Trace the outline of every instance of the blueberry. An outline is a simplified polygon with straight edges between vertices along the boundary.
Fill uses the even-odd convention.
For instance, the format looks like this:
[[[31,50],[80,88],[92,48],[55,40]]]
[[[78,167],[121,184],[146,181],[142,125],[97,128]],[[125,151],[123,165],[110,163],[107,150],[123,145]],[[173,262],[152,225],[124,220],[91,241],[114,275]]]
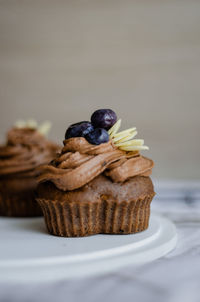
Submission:
[[[93,129],[95,130],[91,132],[86,135],[85,137],[89,143],[96,145],[98,145],[102,143],[105,143],[109,141],[109,137],[108,133],[105,129],[101,128],[95,128],[97,129]]]
[[[113,110],[109,109],[99,109],[94,112],[91,117],[91,121],[94,127],[97,128],[103,128],[107,130],[109,129],[116,123],[117,119],[116,113]]]
[[[71,125],[66,131],[65,135],[65,139],[67,139],[73,137],[84,137],[89,133],[94,130],[94,128],[92,124],[88,121],[81,121],[83,122],[76,123]]]

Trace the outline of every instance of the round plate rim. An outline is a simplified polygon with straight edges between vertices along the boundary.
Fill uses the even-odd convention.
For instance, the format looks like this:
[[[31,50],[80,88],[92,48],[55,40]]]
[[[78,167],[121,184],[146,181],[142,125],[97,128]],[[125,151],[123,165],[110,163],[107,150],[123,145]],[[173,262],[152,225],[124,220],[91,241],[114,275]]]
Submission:
[[[159,258],[170,252],[175,247],[177,240],[176,227],[170,220],[157,214],[151,214],[151,219],[157,220],[162,228],[153,239],[148,240],[144,240],[144,244],[135,248],[133,243],[129,244],[129,249],[125,249],[124,252],[114,253],[114,255],[111,253],[113,249],[118,249],[118,247],[108,249],[109,253],[108,253],[102,257],[96,251],[86,254],[81,258],[75,257],[73,261],[66,260],[69,256],[65,257],[61,256],[55,257],[54,262],[51,256],[46,262],[42,259],[43,263],[28,263],[24,265],[23,263],[15,265],[3,265],[0,262],[0,282],[6,280],[22,282],[28,282],[39,281],[41,282],[49,280],[71,279],[79,277],[83,277],[100,274],[113,271],[127,265],[135,265],[135,266],[149,262]],[[53,271],[55,272],[55,276],[53,276]],[[50,275],[47,274],[51,271]],[[84,272],[83,267],[86,271]]]

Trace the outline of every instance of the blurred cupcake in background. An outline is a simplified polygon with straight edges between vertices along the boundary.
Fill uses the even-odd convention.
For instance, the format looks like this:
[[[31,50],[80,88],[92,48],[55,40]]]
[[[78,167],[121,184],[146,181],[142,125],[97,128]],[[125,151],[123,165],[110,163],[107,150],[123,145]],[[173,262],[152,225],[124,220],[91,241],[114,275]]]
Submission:
[[[50,122],[44,122],[42,125],[38,126],[36,120],[28,120],[27,122],[23,121],[18,121],[14,127],[7,133],[7,140],[5,144],[0,146],[0,215],[3,216],[24,217],[39,216],[43,214],[38,204],[35,200],[36,178],[38,174],[37,169],[41,164],[48,164],[56,155],[60,148],[57,144],[48,140],[46,136],[51,126]]]

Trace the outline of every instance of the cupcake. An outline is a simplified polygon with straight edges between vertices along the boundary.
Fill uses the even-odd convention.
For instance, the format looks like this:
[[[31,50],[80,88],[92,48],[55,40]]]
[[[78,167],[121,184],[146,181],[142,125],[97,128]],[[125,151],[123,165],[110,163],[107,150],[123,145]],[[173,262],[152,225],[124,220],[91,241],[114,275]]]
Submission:
[[[30,123],[20,122],[7,133],[7,141],[5,145],[0,146],[0,215],[5,216],[22,217],[39,216],[43,214],[38,204],[35,199],[35,190],[37,185],[36,178],[38,175],[37,169],[39,165],[47,164],[56,156],[56,152],[60,149],[56,144],[47,140],[43,134],[50,125],[46,123],[37,129],[34,121],[28,121]]]
[[[102,233],[105,234],[129,234],[143,231],[148,228],[150,212],[150,204],[155,194],[152,182],[149,176],[151,173],[154,164],[152,160],[141,155],[139,151],[148,149],[143,140],[134,138],[137,132],[135,127],[119,132],[121,120],[117,120],[116,114],[111,109],[101,109],[94,112],[91,118],[91,122],[85,121],[71,125],[67,130],[65,135],[64,146],[61,152],[50,164],[41,166],[39,169],[40,173],[38,177],[37,201],[40,205],[44,215],[48,232],[53,235],[69,237],[85,236]]]

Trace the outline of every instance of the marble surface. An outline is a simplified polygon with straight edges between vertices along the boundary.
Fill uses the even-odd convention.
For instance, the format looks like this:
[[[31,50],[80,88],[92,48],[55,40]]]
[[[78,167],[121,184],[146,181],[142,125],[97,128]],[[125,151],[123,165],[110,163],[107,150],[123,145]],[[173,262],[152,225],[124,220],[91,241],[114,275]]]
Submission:
[[[152,262],[136,268],[132,266],[127,267],[113,273],[97,277],[54,283],[37,284],[33,285],[13,284],[0,284],[0,301],[5,302],[35,302],[39,301],[58,302],[70,301],[97,302],[105,301],[114,302],[128,301],[171,302],[200,302],[200,290],[199,292],[200,278],[200,182],[155,181],[155,185],[157,194],[152,204],[152,210],[168,217],[175,222],[178,234],[178,241],[176,249],[164,257]]]

